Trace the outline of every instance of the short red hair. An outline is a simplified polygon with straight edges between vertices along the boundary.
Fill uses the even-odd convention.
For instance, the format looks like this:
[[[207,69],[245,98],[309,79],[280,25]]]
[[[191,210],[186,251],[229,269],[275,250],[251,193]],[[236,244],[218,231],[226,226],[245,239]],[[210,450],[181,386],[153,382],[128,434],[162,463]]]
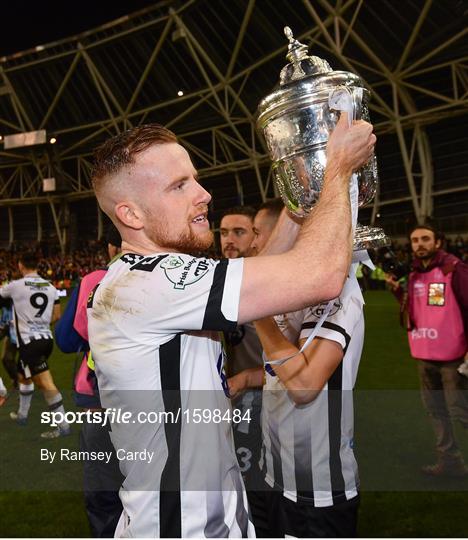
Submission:
[[[99,184],[99,181],[108,176],[119,172],[122,168],[135,162],[135,156],[154,145],[169,143],[177,143],[177,138],[173,132],[161,125],[155,123],[138,126],[130,129],[113,137],[105,142],[96,149],[94,155],[94,163],[91,175],[93,186],[95,191]]]

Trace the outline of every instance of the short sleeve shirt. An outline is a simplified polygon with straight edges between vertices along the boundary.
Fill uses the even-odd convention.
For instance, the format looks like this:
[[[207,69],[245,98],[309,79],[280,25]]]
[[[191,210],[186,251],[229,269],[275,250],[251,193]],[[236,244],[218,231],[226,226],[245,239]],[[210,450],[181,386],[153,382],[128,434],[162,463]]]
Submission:
[[[363,300],[356,278],[347,279],[341,295],[334,301],[330,312],[317,333],[318,337],[337,342],[343,349],[343,359],[315,400],[305,405],[296,405],[271,367],[267,365],[266,382],[263,395],[262,427],[264,444],[262,465],[267,483],[281,488],[285,497],[295,501],[299,500],[315,506],[330,506],[356,497],[359,483],[356,461],[353,452],[353,434],[354,428],[352,391],[356,379],[364,338]],[[307,338],[314,330],[328,303],[328,301],[298,312],[275,318],[282,332],[292,342]]]
[[[54,304],[59,303],[58,292],[52,284],[48,281],[36,274],[29,274],[21,279],[13,281],[6,285],[0,288],[0,296],[12,299],[13,303],[15,328],[19,347],[23,344],[29,344],[32,340],[47,339],[53,339],[50,327]]]
[[[121,423],[113,423],[111,436],[115,447],[127,452],[154,452],[153,462],[121,461],[121,470],[127,479],[120,493],[127,518],[119,535],[134,536],[246,536],[254,531],[249,521],[245,495],[233,445],[231,423],[219,419],[232,407],[225,393],[224,356],[219,331],[232,331],[236,328],[243,267],[243,259],[217,261],[183,254],[162,254],[147,256],[126,254],[110,266],[88,305],[88,330],[103,407],[129,411],[135,419],[140,410],[153,414],[173,413],[177,421]],[[170,519],[161,509],[174,503],[174,492],[177,506],[172,508]],[[195,422],[201,413],[205,414],[205,421]]]

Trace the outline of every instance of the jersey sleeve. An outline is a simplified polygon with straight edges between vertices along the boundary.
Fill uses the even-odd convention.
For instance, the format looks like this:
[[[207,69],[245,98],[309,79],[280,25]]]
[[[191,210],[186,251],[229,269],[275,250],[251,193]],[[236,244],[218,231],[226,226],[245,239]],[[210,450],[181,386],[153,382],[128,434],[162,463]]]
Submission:
[[[160,292],[164,297],[168,309],[158,313],[162,328],[173,331],[198,330],[233,331],[237,324],[241,283],[243,267],[243,259],[225,260],[218,261],[181,255],[171,256],[161,262],[159,270],[160,278]]]
[[[317,333],[318,337],[338,342],[345,351],[350,341],[352,333],[355,326],[362,316],[363,306],[362,296],[359,289],[359,286],[356,280],[348,278],[347,282],[340,296],[334,301],[330,312]],[[301,329],[300,340],[305,339],[312,333],[329,302],[325,302],[307,309]]]
[[[236,328],[243,268],[243,259],[226,259],[219,261],[182,254],[172,254],[155,257],[145,257],[122,272],[115,282],[111,272],[97,289],[92,309],[99,309],[99,305],[109,297],[114,315],[121,318],[120,323],[124,326],[126,316],[130,325],[141,323],[142,327],[157,333],[193,331],[197,330],[232,331]],[[111,289],[118,293],[118,303],[109,295],[109,284]],[[121,263],[126,264],[129,259],[124,255],[121,259]]]

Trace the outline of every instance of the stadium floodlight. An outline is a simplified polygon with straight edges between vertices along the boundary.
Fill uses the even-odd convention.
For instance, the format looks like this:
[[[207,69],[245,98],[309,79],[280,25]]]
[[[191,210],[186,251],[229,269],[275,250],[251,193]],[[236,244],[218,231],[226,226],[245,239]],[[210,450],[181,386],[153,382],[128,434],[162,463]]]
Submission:
[[[50,177],[48,178],[43,178],[43,192],[55,192],[56,190],[56,181],[55,177]]]
[[[39,130],[35,131],[27,132],[13,134],[4,136],[4,149],[10,149],[36,145],[45,144],[47,140],[46,130]]]

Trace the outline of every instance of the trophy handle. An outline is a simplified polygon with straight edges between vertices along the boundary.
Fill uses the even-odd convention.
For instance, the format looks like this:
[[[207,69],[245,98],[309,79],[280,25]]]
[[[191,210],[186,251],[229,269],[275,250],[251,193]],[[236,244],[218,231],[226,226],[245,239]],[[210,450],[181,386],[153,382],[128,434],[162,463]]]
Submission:
[[[363,89],[359,87],[356,87],[352,90],[345,86],[341,85],[334,88],[330,91],[328,99],[329,107],[332,110],[337,110],[347,112],[348,116],[349,126],[351,126],[354,120],[360,119],[362,115],[362,107]]]
[[[347,112],[349,125],[351,127],[353,120],[355,120],[356,111],[355,102],[353,94],[350,89],[345,86],[337,86],[330,91],[328,98],[328,102],[330,110],[335,110],[343,112]]]
[[[353,103],[353,120],[358,120],[362,119],[362,113],[363,93],[363,89],[359,87],[355,87],[352,93]]]

